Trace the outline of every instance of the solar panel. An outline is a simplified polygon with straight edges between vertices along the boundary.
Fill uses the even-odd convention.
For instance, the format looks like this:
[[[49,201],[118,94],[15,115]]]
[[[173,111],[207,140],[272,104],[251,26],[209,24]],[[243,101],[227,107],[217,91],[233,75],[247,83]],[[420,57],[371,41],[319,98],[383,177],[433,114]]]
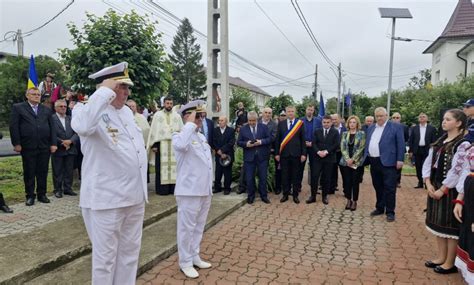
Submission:
[[[412,18],[412,16],[410,12],[407,8],[378,8],[382,18]]]

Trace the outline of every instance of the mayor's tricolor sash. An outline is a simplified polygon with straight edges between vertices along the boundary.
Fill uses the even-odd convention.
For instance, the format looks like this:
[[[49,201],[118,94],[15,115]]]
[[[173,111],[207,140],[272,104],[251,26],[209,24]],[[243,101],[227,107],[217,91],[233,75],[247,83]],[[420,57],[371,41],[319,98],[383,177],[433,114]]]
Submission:
[[[297,120],[293,125],[287,132],[281,144],[279,153],[281,154],[283,150],[291,139],[292,139],[301,127],[303,125],[303,121],[299,120]]]

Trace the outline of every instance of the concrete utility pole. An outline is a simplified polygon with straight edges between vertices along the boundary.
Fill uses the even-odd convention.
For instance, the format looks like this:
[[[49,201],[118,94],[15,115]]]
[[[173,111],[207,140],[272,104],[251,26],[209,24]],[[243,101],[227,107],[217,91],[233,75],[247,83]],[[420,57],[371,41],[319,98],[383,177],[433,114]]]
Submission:
[[[315,68],[315,76],[314,91],[313,96],[315,101],[317,101],[317,93],[318,77],[318,66],[316,63]]]
[[[341,90],[342,78],[341,67],[341,63],[339,63],[338,68],[338,89],[337,110],[337,114],[341,114],[340,110],[341,96]]]
[[[18,52],[18,56],[21,57],[23,57],[24,53],[24,44],[23,40],[22,33],[21,29],[18,29],[16,36]]]
[[[228,0],[208,0],[208,24],[207,57],[207,110],[212,118],[223,116],[229,117],[230,90],[229,89],[229,65],[228,22]]]
[[[342,108],[341,117],[344,118],[345,110],[345,103],[346,89],[345,82],[343,82],[343,86],[342,99]]]

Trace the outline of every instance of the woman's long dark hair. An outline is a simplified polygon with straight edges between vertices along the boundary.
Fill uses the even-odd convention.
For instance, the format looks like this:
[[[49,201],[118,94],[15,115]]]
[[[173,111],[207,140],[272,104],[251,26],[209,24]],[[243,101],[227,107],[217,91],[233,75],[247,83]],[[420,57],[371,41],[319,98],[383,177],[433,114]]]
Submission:
[[[461,139],[463,139],[467,124],[467,117],[463,111],[459,109],[451,109],[446,112],[447,113],[451,113],[456,122],[461,122],[461,126],[459,128],[460,133],[459,134],[456,138],[449,142],[445,147],[446,153],[451,153],[453,149]],[[442,146],[444,141],[447,137],[447,132],[432,144],[432,146],[436,149]]]

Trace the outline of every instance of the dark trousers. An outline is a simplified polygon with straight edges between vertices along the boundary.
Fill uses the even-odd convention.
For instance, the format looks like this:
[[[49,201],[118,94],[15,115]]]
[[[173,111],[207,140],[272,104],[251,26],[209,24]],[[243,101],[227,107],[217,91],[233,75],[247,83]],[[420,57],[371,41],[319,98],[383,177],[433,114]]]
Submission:
[[[215,166],[215,175],[214,188],[217,192],[221,191],[222,187],[221,183],[222,177],[223,175],[224,177],[224,191],[229,191],[231,190],[232,174],[232,163],[224,168],[218,161],[216,161]]]
[[[160,171],[161,167],[160,156],[160,144],[158,143],[154,145],[157,146],[157,151],[155,154],[155,190],[156,194],[161,195],[167,195],[174,194],[174,192],[175,184],[161,184],[161,175]]]
[[[307,157],[306,161],[301,163],[299,177],[298,179],[299,183],[299,187],[298,189],[302,190],[302,184],[304,173],[305,166],[308,160],[309,160],[310,174],[311,172],[312,167],[313,163],[313,160],[315,160],[315,154],[313,148],[309,147],[307,147]]]
[[[372,183],[374,188],[376,192],[376,207],[379,211],[384,212],[387,214],[394,214],[395,210],[396,202],[397,170],[395,166],[387,167],[382,165],[380,158],[375,158],[369,157],[371,168],[370,168],[372,179]]]
[[[50,153],[50,149],[38,149],[34,150],[22,150],[21,152],[23,168],[23,173],[25,188],[26,198],[35,198],[35,183],[36,185],[36,194],[39,196],[45,196],[47,189],[47,179],[49,163]]]
[[[287,197],[290,193],[290,188],[292,187],[294,197],[298,197],[299,189],[300,182],[298,182],[301,164],[301,157],[280,157],[281,177],[283,194]]]
[[[279,162],[275,160],[274,159],[275,167],[275,193],[280,193],[282,189],[281,184],[281,167]]]
[[[339,166],[339,163],[341,159],[342,155],[343,154],[339,151],[337,151],[336,154],[336,162],[332,167],[332,173],[330,183],[330,194],[333,194],[338,187],[338,169],[342,172],[342,167]],[[323,178],[326,179],[326,178],[327,177]]]
[[[322,194],[323,197],[326,197],[330,192],[331,177],[333,173],[333,168],[335,163],[331,162],[326,162],[318,160],[314,160],[313,165],[311,169],[311,196],[315,196],[317,191],[319,182],[321,182]],[[319,179],[323,177],[325,179]]]
[[[268,164],[268,160],[264,160],[260,161],[255,157],[254,161],[245,161],[244,163],[245,175],[247,187],[248,199],[253,201],[255,198],[256,183],[255,182],[255,171],[257,171],[259,180],[258,190],[261,198],[267,198],[267,178]]]
[[[400,184],[401,183],[402,169],[397,169],[397,184]]]
[[[6,206],[6,204],[2,193],[0,193],[0,207]]]
[[[73,171],[74,163],[76,157],[75,155],[55,156],[53,155],[51,159],[52,163],[53,176],[54,192],[60,192],[58,193],[68,192],[72,192],[73,175]]]
[[[417,152],[414,154],[415,158],[415,162],[416,174],[418,179],[418,183],[419,185],[423,185],[422,171],[423,165],[428,155],[429,151],[429,147],[425,146],[421,147],[418,147]]]
[[[239,190],[242,194],[243,193],[247,191],[247,186],[245,174],[245,164],[243,164],[240,172],[239,181]]]
[[[348,199],[354,201],[358,201],[359,194],[360,178],[360,169],[364,169],[363,167],[359,167],[356,169],[347,166],[343,166],[342,168],[341,166],[341,171],[343,182],[344,196]]]
[[[81,171],[82,167],[83,155],[79,147],[78,150],[78,155],[75,156],[74,167],[75,170],[77,167],[78,173],[78,180],[81,180]]]

